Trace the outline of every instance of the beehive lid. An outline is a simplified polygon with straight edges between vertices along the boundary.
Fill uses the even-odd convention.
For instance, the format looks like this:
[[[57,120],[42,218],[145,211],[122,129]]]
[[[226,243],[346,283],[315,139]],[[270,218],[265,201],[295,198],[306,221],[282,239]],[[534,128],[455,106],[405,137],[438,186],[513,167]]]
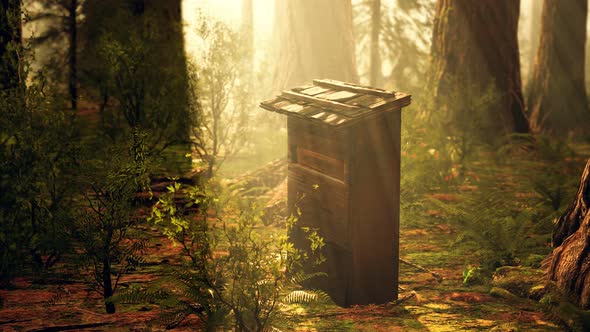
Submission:
[[[394,92],[332,80],[324,79],[313,81],[313,85],[308,85],[285,91],[279,96],[261,103],[261,107],[267,110],[291,116],[305,119],[314,122],[333,127],[347,126],[380,113],[397,110],[410,104],[412,96],[399,92]]]

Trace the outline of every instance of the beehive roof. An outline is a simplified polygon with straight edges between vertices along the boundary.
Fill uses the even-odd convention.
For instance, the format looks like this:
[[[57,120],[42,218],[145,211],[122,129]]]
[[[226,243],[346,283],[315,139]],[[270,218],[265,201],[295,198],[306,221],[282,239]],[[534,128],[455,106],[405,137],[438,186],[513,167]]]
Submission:
[[[262,102],[260,106],[267,110],[299,118],[334,127],[350,125],[368,117],[384,112],[396,110],[409,105],[411,101],[411,95],[399,92],[394,92],[332,80],[324,79],[320,80],[313,80],[313,85],[308,85],[295,88],[291,90],[282,92],[282,94],[272,99]]]

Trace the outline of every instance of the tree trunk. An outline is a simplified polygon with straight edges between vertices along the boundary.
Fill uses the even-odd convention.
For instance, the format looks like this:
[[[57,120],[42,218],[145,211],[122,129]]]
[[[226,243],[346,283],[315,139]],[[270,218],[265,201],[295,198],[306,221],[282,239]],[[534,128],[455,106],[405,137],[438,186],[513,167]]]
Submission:
[[[439,109],[449,112],[453,110],[454,94],[458,94],[458,99],[466,95],[483,96],[490,88],[494,93],[494,99],[487,108],[456,110],[450,119],[451,125],[466,118],[466,112],[477,111],[484,121],[482,134],[490,134],[494,136],[516,132],[523,133],[528,132],[528,123],[525,115],[521,83],[517,30],[520,7],[520,0],[438,0],[436,9],[431,51],[432,59],[429,76],[434,89],[435,101]]]
[[[569,295],[571,299],[585,308],[590,308],[590,215],[588,211],[588,204],[590,196],[590,160],[588,160],[582,176],[578,193],[576,199],[564,215],[559,218],[553,237],[553,244],[555,248],[548,258],[548,279],[556,282],[559,287]]]
[[[244,34],[244,41],[246,49],[247,55],[249,58],[249,70],[251,75],[252,70],[252,66],[254,62],[254,42],[253,9],[253,0],[242,0],[242,30]]]
[[[373,0],[371,4],[371,48],[370,75],[370,85],[374,87],[378,87],[381,80],[382,72],[379,43],[381,32],[381,0]]]
[[[84,21],[79,28],[80,36],[79,41],[83,41],[84,46],[79,55],[79,73],[84,74],[90,83],[103,90],[101,94],[115,97],[123,92],[115,89],[110,81],[112,78],[104,74],[110,71],[109,64],[104,61],[104,57],[96,56],[102,53],[100,49],[105,36],[109,36],[123,45],[130,45],[130,38],[141,38],[142,47],[151,51],[145,62],[149,64],[145,70],[142,66],[141,74],[146,77],[142,92],[145,97],[141,102],[149,103],[152,117],[149,122],[150,127],[155,128],[154,138],[161,135],[163,144],[181,141],[188,142],[187,99],[187,71],[182,22],[181,0],[156,1],[152,0],[103,0],[99,1],[85,1],[83,8]]]
[[[112,282],[111,269],[111,265],[109,257],[111,253],[110,253],[108,248],[105,248],[103,263],[102,279],[103,287],[103,297],[105,301],[105,309],[107,313],[111,314],[116,312],[115,304],[112,301],[106,300],[115,294],[114,293]]]
[[[77,84],[78,84],[77,73],[77,18],[78,0],[71,0],[68,7],[69,15],[68,14],[69,36],[69,82],[68,81],[70,95],[71,107],[75,111],[77,108],[78,97]]]
[[[352,6],[350,0],[300,0],[296,1],[277,1],[275,11],[276,22],[275,37],[278,44],[278,65],[275,72],[274,81],[274,88],[275,92],[307,83],[316,78],[327,78],[353,82],[358,82],[356,66],[352,18]]]
[[[553,247],[557,247],[561,245],[565,239],[574,233],[578,230],[582,221],[585,217],[590,206],[590,160],[584,170],[577,195],[574,201],[562,216],[558,217],[552,237],[552,241]]]
[[[542,4],[541,0],[530,0],[531,6],[529,13],[530,17],[529,36],[529,51],[527,55],[527,69],[528,67],[526,81],[524,87],[530,87],[530,82],[533,76],[536,52],[538,48],[540,36],[541,26]]]
[[[587,124],[590,120],[590,116],[585,88],[585,57],[586,23],[588,5],[587,0],[545,0],[543,9],[541,34],[530,91],[528,104],[532,129],[537,132],[541,132],[565,138],[570,133],[587,134],[590,130]]]
[[[22,29],[21,26],[21,2],[18,0],[1,0],[0,3],[0,91],[3,90],[15,89],[19,84],[19,63],[18,52],[21,42]]]

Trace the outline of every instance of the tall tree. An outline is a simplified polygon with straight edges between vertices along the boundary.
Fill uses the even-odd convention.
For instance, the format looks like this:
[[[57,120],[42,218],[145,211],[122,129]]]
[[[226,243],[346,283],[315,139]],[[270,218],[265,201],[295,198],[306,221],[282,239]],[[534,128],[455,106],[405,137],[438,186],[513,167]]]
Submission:
[[[1,0],[0,3],[0,90],[13,89],[17,87],[19,83],[19,65],[18,54],[21,41],[22,30],[21,23],[21,4],[20,0]]]
[[[436,8],[431,52],[432,56],[430,71],[430,80],[433,85],[436,102],[440,109],[452,110],[451,125],[471,116],[476,111],[483,121],[481,135],[486,133],[494,135],[529,131],[528,123],[525,115],[521,83],[517,29],[520,7],[520,0],[438,0]],[[495,101],[483,109],[471,109],[465,108],[453,110],[453,94],[460,99],[462,94],[471,93],[476,96],[484,95],[492,89]]]
[[[531,7],[529,13],[530,18],[529,35],[529,51],[527,55],[528,63],[528,74],[526,78],[529,83],[532,78],[533,74],[533,69],[535,60],[536,52],[538,48],[540,35],[541,31],[541,18],[543,3],[539,0],[530,0]],[[527,87],[530,85],[526,85]]]
[[[129,99],[134,113],[138,113],[143,127],[151,133],[147,144],[151,148],[157,145],[159,151],[173,143],[188,142],[187,85],[187,71],[182,24],[181,1],[115,0],[85,1],[83,12],[85,19],[80,29],[81,39],[85,44],[80,55],[81,78],[91,92],[99,91],[102,102],[101,109],[106,109],[110,97],[117,98],[121,105],[121,99]],[[119,128],[121,121],[114,120],[112,124],[113,128]]]
[[[353,33],[352,14],[352,6],[350,0],[301,0],[297,1],[277,1],[275,11],[275,38],[279,44],[277,57],[278,65],[275,72],[274,81],[274,91],[279,91],[309,82],[313,79],[320,78],[327,78],[353,82],[358,81],[356,65]]]
[[[70,95],[71,108],[75,110],[77,109],[78,97],[78,91],[77,87],[78,83],[77,74],[77,59],[78,45],[77,38],[78,18],[77,12],[79,8],[79,4],[78,0],[70,0],[67,7],[68,15],[69,48],[68,56],[69,72],[68,86]]]
[[[590,203],[590,159],[588,161],[582,175],[577,195],[574,201],[566,211],[557,221],[553,234],[553,251],[546,260],[548,264],[547,277],[551,280],[556,282],[560,288],[576,302],[585,308],[590,308],[590,214],[587,207]]]
[[[31,14],[31,22],[39,21],[41,24],[41,33],[32,40],[34,46],[44,45],[50,47],[52,54],[57,54],[59,59],[50,59],[53,61],[57,60],[59,69],[61,69],[62,63],[67,66],[67,83],[70,100],[71,108],[76,110],[78,102],[78,28],[80,24],[80,12],[84,1],[76,0],[46,0],[42,1],[32,0],[27,0],[24,5],[32,5],[39,6],[39,11]],[[67,44],[66,50],[67,54],[63,54],[63,43]]]
[[[370,65],[370,86],[378,86],[381,78],[382,73],[380,52],[379,42],[381,33],[381,0],[372,0],[371,7],[371,49],[370,54],[371,58]]]
[[[566,137],[570,132],[577,133],[589,133],[590,129],[587,124],[590,118],[585,87],[585,56],[586,24],[588,5],[588,0],[545,0],[543,9],[541,35],[538,48],[528,102],[531,124],[534,131],[547,133],[555,136]]]

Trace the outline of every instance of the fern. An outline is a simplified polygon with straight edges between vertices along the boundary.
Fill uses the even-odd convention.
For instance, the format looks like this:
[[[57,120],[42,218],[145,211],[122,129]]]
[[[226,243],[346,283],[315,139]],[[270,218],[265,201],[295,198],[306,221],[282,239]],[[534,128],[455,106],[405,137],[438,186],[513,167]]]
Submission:
[[[455,239],[451,242],[451,246],[466,253],[470,253],[487,273],[502,265],[518,265],[530,255],[544,255],[548,250],[546,244],[549,240],[552,227],[552,219],[557,214],[558,202],[547,197],[558,197],[550,191],[542,191],[539,183],[563,185],[565,173],[543,173],[547,165],[552,165],[549,161],[567,158],[569,149],[554,147],[547,148],[532,138],[526,135],[499,153],[494,155],[495,160],[488,160],[484,163],[469,165],[470,170],[480,175],[476,189],[469,192],[457,191],[458,201],[446,202],[433,198],[429,199],[429,204],[442,211],[445,219],[457,232]]]
[[[329,296],[325,292],[318,290],[295,290],[286,295],[282,300],[283,303],[289,304],[293,304],[310,303],[329,299]]]
[[[145,298],[155,300],[165,310],[161,321],[168,327],[176,326],[190,314],[197,314],[210,330],[232,328],[237,331],[269,331],[278,323],[286,320],[281,311],[286,305],[294,303],[308,303],[328,298],[323,292],[303,289],[300,284],[308,280],[325,275],[321,273],[306,274],[300,271],[288,276],[287,271],[294,271],[293,267],[301,265],[307,256],[288,242],[286,236],[275,234],[263,237],[256,231],[261,224],[262,210],[254,203],[246,201],[233,201],[228,193],[215,194],[208,188],[183,187],[177,183],[169,186],[169,193],[162,195],[153,210],[151,220],[161,226],[164,234],[182,247],[184,255],[190,259],[190,263],[178,269],[162,280],[161,286],[167,292],[150,294]],[[323,239],[317,235],[316,230],[310,230],[309,235],[314,250],[319,254],[323,246]],[[174,201],[177,194],[191,199],[194,208],[188,211]],[[212,209],[217,209],[224,204],[225,214],[218,213],[215,222],[209,221]],[[224,215],[233,216],[225,221]]]

